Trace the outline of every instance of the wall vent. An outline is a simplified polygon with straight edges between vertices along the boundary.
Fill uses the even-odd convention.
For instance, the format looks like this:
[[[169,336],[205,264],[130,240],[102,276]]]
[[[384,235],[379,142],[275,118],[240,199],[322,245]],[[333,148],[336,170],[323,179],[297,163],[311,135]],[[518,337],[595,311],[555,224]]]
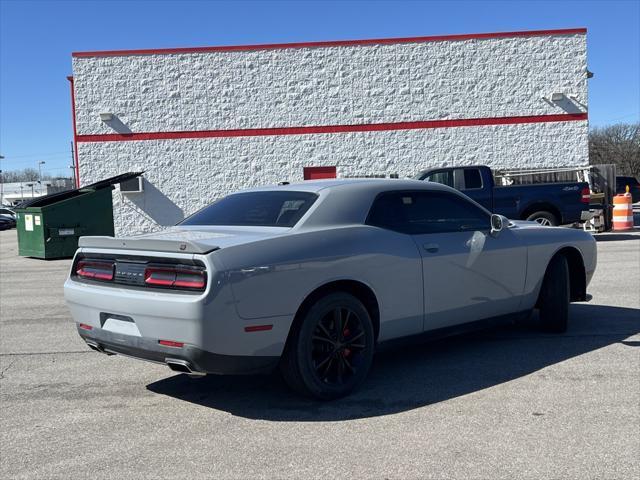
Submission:
[[[129,194],[138,193],[143,193],[143,178],[139,176],[134,178],[124,181],[119,184],[121,193]]]

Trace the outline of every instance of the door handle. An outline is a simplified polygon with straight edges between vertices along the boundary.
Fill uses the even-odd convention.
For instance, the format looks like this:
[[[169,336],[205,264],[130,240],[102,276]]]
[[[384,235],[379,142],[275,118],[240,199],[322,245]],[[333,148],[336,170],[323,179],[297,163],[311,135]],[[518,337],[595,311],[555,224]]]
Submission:
[[[438,252],[439,248],[439,245],[434,243],[430,243],[428,244],[424,244],[423,247],[426,251],[430,253],[434,253]]]

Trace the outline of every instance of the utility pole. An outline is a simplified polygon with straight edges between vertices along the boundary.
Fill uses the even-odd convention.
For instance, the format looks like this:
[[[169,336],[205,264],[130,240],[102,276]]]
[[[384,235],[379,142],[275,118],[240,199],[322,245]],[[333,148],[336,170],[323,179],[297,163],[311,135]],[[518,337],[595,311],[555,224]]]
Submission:
[[[4,179],[2,175],[2,171],[0,168],[0,205],[3,205],[4,203],[4,198],[3,189]],[[1,155],[0,156],[0,160],[4,159],[5,157]]]
[[[71,148],[71,164],[68,168],[72,169],[73,187],[77,189],[78,186],[76,182],[76,177],[75,160],[74,149],[74,145],[73,141],[70,142]]]

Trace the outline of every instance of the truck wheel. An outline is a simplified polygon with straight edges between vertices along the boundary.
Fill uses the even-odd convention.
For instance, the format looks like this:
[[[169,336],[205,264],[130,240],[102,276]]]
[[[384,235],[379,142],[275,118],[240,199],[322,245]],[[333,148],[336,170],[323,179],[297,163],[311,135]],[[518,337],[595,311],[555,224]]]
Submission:
[[[544,226],[558,226],[559,222],[555,215],[547,211],[537,211],[530,215],[525,219],[528,221],[534,221]]]
[[[567,331],[569,305],[570,299],[570,280],[568,266],[566,258],[562,255],[558,255],[553,258],[547,268],[543,281],[538,301],[539,315],[542,329],[549,332],[558,333],[563,333]]]
[[[290,387],[302,394],[322,400],[329,400],[342,397],[350,393],[364,381],[372,364],[374,347],[374,333],[371,319],[364,305],[355,297],[347,293],[339,292],[327,295],[316,302],[292,332],[280,364],[280,368],[285,380]]]

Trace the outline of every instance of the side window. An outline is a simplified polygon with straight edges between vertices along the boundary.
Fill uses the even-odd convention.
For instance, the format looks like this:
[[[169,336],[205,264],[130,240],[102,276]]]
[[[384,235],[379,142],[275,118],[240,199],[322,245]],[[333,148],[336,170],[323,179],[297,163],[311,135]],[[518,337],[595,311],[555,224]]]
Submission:
[[[388,192],[380,195],[375,199],[369,213],[366,224],[403,233],[410,233],[406,215],[406,208],[403,202],[403,192]]]
[[[447,171],[438,171],[430,173],[424,178],[425,181],[429,181],[438,183],[453,187],[454,185],[453,176],[451,170]]]
[[[417,192],[388,192],[377,197],[370,211],[367,224],[407,234],[421,234],[486,230],[490,228],[490,217],[486,212],[470,202],[456,195],[442,192]]]
[[[471,168],[473,169],[463,169],[464,175],[464,190],[477,189],[482,189],[482,181],[481,174],[479,169]]]

